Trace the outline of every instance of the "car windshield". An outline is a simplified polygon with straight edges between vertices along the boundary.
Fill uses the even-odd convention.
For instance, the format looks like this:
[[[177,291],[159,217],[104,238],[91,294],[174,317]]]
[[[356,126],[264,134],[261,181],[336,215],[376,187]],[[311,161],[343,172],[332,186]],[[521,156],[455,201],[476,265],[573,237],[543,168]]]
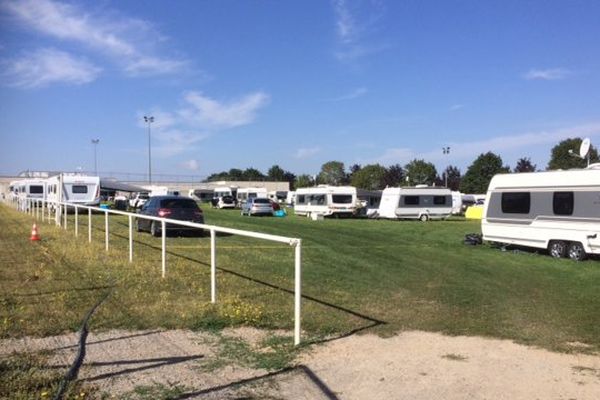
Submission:
[[[270,204],[270,200],[265,198],[255,198],[254,201],[255,204]]]
[[[147,194],[140,194],[139,193],[138,198],[143,199],[148,199],[149,197],[149,195]]]
[[[198,207],[195,201],[191,199],[165,199],[160,201],[160,208],[177,209],[197,209]]]

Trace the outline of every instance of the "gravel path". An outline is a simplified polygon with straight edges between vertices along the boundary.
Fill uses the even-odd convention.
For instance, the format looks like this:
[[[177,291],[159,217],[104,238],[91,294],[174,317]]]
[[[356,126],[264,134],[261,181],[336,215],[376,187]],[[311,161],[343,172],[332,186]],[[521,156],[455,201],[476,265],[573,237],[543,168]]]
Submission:
[[[511,341],[468,337],[452,337],[426,332],[406,332],[390,338],[381,338],[371,335],[352,336],[315,347],[300,357],[297,367],[275,373],[231,365],[210,371],[199,367],[216,359],[215,338],[212,334],[177,330],[136,332],[114,331],[89,335],[86,360],[80,378],[115,396],[133,390],[136,386],[179,383],[189,389],[182,398],[207,399],[233,399],[241,396],[289,399],[585,399],[596,400],[600,398],[600,355],[561,354],[515,344]],[[77,334],[67,334],[62,336],[34,339],[4,340],[0,342],[0,356],[15,351],[54,350],[51,364],[66,367],[75,357]],[[240,329],[237,334],[253,342],[262,335],[253,329]]]

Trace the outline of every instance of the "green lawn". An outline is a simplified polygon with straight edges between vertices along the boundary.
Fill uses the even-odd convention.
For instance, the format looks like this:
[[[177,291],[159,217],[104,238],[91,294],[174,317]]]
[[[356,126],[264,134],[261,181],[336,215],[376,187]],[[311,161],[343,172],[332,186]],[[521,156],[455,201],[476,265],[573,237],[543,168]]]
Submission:
[[[285,218],[240,217],[239,211],[205,208],[206,223],[302,238],[303,297],[302,324],[305,339],[314,340],[358,331],[389,335],[402,330],[416,329],[442,332],[454,335],[479,335],[504,338],[557,350],[569,351],[568,342],[587,343],[592,351],[600,351],[600,262],[596,260],[577,263],[528,252],[505,252],[486,246],[464,246],[461,241],[466,233],[481,231],[478,222],[458,220],[427,222],[340,219],[313,221],[291,215]],[[87,216],[80,220],[80,237],[74,238],[72,214],[68,231],[47,223],[41,223],[42,242],[29,243],[32,218],[0,204],[0,337],[55,334],[67,330],[76,330],[87,309],[107,290],[113,290],[112,295],[93,318],[91,329],[127,328],[134,329],[162,327],[167,328],[211,329],[240,324],[291,330],[293,326],[293,248],[287,245],[236,236],[218,236],[218,305],[210,305],[209,238],[168,238],[167,277],[161,278],[160,239],[136,232],[134,264],[127,262],[127,218],[111,217],[110,252],[104,252],[103,215],[94,215],[92,245],[87,242]]]

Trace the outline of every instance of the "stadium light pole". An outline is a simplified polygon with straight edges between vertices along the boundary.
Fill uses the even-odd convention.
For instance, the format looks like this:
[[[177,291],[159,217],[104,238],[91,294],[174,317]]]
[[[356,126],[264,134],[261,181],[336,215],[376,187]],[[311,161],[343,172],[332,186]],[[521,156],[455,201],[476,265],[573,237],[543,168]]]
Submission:
[[[98,176],[97,163],[97,145],[99,144],[100,140],[101,139],[91,139],[91,142],[94,146],[94,172],[96,176]]]
[[[144,121],[147,123],[148,127],[148,180],[150,185],[152,184],[151,171],[151,125],[154,121],[154,117],[152,116],[144,116]]]
[[[445,186],[447,189],[448,185],[448,168],[446,168],[445,172],[444,170],[445,182]],[[448,155],[450,152],[450,147],[448,146],[442,148],[443,152],[444,155]]]

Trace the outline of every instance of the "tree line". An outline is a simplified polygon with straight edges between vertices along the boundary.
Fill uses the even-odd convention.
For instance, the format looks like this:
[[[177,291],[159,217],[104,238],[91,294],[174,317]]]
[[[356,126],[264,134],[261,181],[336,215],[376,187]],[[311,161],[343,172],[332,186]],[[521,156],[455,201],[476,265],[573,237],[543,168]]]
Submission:
[[[323,164],[318,175],[314,176],[306,174],[296,175],[283,169],[278,165],[274,165],[264,174],[254,168],[243,170],[234,168],[226,171],[210,175],[205,182],[209,182],[222,180],[241,181],[288,181],[292,190],[319,184],[340,185],[350,185],[367,190],[379,190],[389,187],[423,185],[447,186],[453,190],[459,190],[464,193],[485,193],[492,177],[499,173],[538,172],[537,166],[527,157],[520,158],[513,169],[504,164],[500,156],[490,151],[479,155],[467,169],[464,176],[458,167],[450,165],[439,174],[433,163],[417,158],[404,165],[396,164],[386,167],[379,164],[371,164],[363,166],[357,164],[351,165],[347,171],[344,163],[339,161],[330,161]],[[585,168],[588,161],[570,154],[570,150],[577,154],[582,141],[582,138],[570,138],[562,141],[552,148],[550,161],[546,170]],[[597,150],[592,145],[589,156],[592,163],[599,161]]]

